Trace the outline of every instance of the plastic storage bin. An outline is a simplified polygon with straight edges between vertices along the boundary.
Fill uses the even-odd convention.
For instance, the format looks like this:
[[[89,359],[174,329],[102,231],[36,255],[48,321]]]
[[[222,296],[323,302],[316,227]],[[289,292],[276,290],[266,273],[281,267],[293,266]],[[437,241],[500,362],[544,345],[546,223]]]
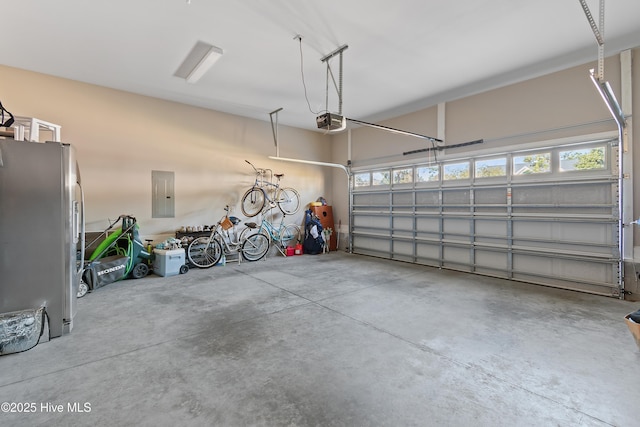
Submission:
[[[161,276],[171,276],[186,272],[187,268],[185,264],[185,250],[181,248],[171,250],[155,249],[154,251],[155,259],[154,257],[153,269],[154,273]]]

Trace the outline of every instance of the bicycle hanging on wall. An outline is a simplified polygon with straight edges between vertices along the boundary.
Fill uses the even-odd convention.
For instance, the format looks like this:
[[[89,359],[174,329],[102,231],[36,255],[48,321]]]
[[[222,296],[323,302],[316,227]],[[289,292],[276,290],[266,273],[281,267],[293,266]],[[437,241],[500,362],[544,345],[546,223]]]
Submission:
[[[256,168],[251,162],[245,160],[255,170],[255,178],[254,183],[250,189],[246,191],[241,200],[241,209],[244,215],[248,217],[253,217],[264,211],[268,207],[278,207],[281,212],[286,215],[291,215],[296,213],[300,206],[300,197],[298,192],[293,187],[280,187],[280,179],[285,175],[281,174],[273,174],[271,169]],[[276,182],[272,182],[275,176]]]

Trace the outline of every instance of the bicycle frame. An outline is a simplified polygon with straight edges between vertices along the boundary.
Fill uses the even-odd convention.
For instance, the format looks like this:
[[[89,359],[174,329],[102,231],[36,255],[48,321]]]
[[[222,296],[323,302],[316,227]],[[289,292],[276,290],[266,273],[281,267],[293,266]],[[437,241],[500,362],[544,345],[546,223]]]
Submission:
[[[269,169],[261,169],[257,168],[247,160],[244,160],[254,169],[256,176],[253,185],[244,194],[241,199],[241,208],[243,213],[248,217],[253,217],[267,209],[277,207],[281,210],[283,214],[294,214],[299,209],[300,203],[300,195],[293,187],[284,187],[280,185],[280,179],[285,175],[279,174],[275,174]],[[273,183],[273,177],[277,179]],[[267,175],[271,178],[266,179]]]
[[[276,241],[280,241],[280,233],[284,227],[284,216],[277,229],[268,219],[263,218],[258,230],[258,232],[266,231],[266,233],[271,240]]]
[[[241,246],[240,242],[238,238],[238,233],[233,232],[236,236],[237,241],[233,241],[229,232],[229,230],[223,230],[219,223],[210,237],[211,238],[215,238],[222,244],[223,250],[225,255],[230,255],[233,251],[238,252]],[[235,230],[235,225],[233,227]]]
[[[275,198],[277,191],[280,187],[280,175],[275,175],[277,181],[273,184],[273,179],[274,175],[272,170],[270,169],[257,168],[252,164],[248,161],[244,160],[251,165],[256,173],[256,177],[253,185],[250,189],[261,189],[263,192],[266,200],[271,207],[275,207],[276,203]],[[264,179],[268,174],[270,179]]]
[[[285,244],[290,243],[292,239],[300,239],[300,230],[298,226],[294,224],[284,224],[285,218],[284,214],[281,220],[277,227],[264,216],[257,230],[260,233],[266,236],[271,241],[280,243],[278,250],[285,256],[284,249]],[[294,233],[287,233],[287,235],[284,240],[282,235],[288,231],[291,232],[292,228]],[[287,241],[286,237],[292,238]]]

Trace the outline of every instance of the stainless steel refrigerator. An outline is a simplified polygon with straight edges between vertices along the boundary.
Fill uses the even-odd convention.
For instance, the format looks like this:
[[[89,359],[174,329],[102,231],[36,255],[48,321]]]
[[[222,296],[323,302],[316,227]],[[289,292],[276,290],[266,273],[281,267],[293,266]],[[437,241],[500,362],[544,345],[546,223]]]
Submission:
[[[84,232],[83,201],[79,171],[73,146],[57,142],[47,142],[43,143],[0,139],[0,314],[45,306],[51,338],[60,336],[71,331],[76,310],[76,296],[82,267],[78,253],[84,245]]]

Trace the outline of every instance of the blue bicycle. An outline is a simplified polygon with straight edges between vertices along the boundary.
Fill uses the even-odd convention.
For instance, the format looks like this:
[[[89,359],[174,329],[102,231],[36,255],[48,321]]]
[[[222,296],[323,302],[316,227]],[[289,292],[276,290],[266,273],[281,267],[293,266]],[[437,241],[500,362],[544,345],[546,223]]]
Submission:
[[[257,232],[246,238],[250,241],[252,236],[259,234],[264,236],[269,239],[269,244],[274,243],[278,245],[278,250],[284,255],[286,247],[292,247],[299,243],[301,238],[301,228],[295,224],[285,224],[285,215],[283,215],[279,224],[275,225],[264,216],[259,226],[255,229]]]

